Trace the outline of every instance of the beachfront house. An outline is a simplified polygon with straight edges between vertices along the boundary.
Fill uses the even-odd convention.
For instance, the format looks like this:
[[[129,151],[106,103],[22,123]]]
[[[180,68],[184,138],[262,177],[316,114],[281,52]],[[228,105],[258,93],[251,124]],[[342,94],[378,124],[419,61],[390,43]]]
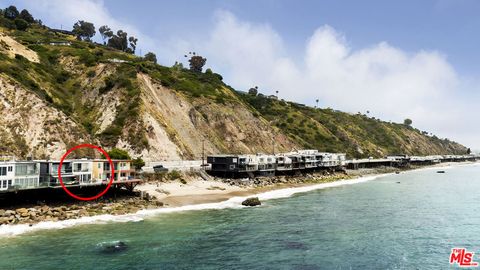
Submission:
[[[305,169],[305,163],[301,155],[296,152],[291,152],[284,154],[291,160],[292,164],[292,170],[301,170]]]
[[[317,166],[321,168],[327,168],[344,167],[346,163],[346,154],[342,153],[329,153],[323,152],[321,153],[317,153]]]
[[[209,155],[211,156],[207,156],[207,163],[211,164],[211,166],[210,173],[214,175],[223,176],[225,177],[230,176],[236,176],[238,171],[238,164],[239,156],[237,155]]]
[[[273,176],[275,175],[276,165],[276,157],[272,155],[257,154],[258,164],[258,174],[261,176]]]
[[[97,159],[92,161],[92,182],[97,183],[105,182],[109,182],[112,176],[112,172],[110,164],[108,160],[104,159]],[[114,172],[113,173],[113,181],[120,181],[133,180],[135,171],[131,166],[131,160],[112,160]]]
[[[286,155],[284,154],[277,154],[276,157],[276,170],[282,173],[293,170],[292,169],[292,159]]]
[[[0,191],[5,191],[13,187],[14,173],[14,163],[9,161],[4,161],[0,163]]]
[[[318,151],[316,150],[299,150],[298,153],[302,156],[302,160],[304,161],[306,170],[307,169],[312,169],[317,167],[317,161],[316,159]]]
[[[64,160],[62,164],[61,171],[61,175],[63,183],[72,185],[77,184],[83,185],[87,184],[91,184],[92,176],[92,161],[87,159],[78,159],[74,160]],[[40,164],[40,182],[39,180],[41,186],[52,186],[61,185],[58,177],[58,172],[60,164],[60,161],[41,160],[37,162]]]
[[[238,158],[238,172],[240,173],[244,173],[251,177],[252,177],[254,173],[258,170],[258,157],[255,155],[239,155]]]
[[[35,188],[39,187],[39,172],[40,172],[38,163],[34,161],[14,161],[14,180],[13,184],[16,189],[28,189]]]

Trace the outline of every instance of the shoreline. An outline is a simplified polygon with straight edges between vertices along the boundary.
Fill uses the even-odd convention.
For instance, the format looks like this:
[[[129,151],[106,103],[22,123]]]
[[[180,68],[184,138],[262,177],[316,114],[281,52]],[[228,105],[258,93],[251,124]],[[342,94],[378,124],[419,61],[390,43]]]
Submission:
[[[236,186],[228,190],[224,190],[220,187],[203,192],[196,192],[190,195],[189,192],[169,194],[161,198],[155,198],[156,200],[147,200],[149,207],[140,207],[131,212],[122,212],[112,213],[108,211],[100,214],[81,216],[59,220],[50,220],[33,223],[15,224],[0,225],[0,237],[5,237],[14,236],[38,230],[67,228],[78,225],[95,224],[103,224],[111,222],[136,222],[141,221],[150,216],[154,216],[163,213],[169,213],[187,211],[232,208],[243,208],[241,202],[247,198],[254,197],[258,197],[261,201],[273,199],[289,197],[294,194],[307,192],[319,189],[359,183],[373,180],[377,178],[394,174],[397,171],[404,173],[417,170],[449,168],[461,166],[466,166],[478,164],[477,162],[454,162],[452,163],[444,163],[401,170],[388,167],[380,168],[355,170],[353,174],[335,175],[321,179],[322,181],[311,181],[300,183],[287,183],[275,184],[262,187],[253,187],[241,188]],[[201,180],[205,183],[212,184],[218,184],[219,182]],[[182,184],[185,188],[189,184]]]

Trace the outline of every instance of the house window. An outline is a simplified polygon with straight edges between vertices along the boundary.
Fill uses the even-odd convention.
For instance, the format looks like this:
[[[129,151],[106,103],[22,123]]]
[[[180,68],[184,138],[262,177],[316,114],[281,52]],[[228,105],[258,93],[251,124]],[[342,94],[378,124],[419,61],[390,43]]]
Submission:
[[[125,173],[121,173],[121,177],[125,177],[127,175]]]
[[[0,167],[0,176],[5,176],[7,174],[7,170],[6,169],[8,168],[4,167]]]
[[[14,167],[10,166],[8,168],[8,172],[12,172],[13,168]]]
[[[12,186],[12,180],[8,180],[7,187],[10,186]]]
[[[233,158],[232,161],[234,163],[236,163],[237,162],[237,158]]]
[[[101,163],[98,163],[98,169],[102,168],[101,167]]]
[[[7,182],[8,181],[4,180],[2,182],[2,188],[7,188]]]

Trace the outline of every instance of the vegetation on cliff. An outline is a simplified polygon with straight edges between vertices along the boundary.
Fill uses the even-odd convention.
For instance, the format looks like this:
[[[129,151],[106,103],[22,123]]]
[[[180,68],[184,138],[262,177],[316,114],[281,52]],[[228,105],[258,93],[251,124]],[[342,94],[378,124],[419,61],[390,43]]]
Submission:
[[[107,25],[99,28],[105,44],[92,43],[91,39],[96,28],[83,20],[76,23],[73,32],[54,30],[43,25],[26,11],[19,12],[10,7],[0,13],[0,32],[18,42],[18,48],[11,48],[4,39],[0,39],[0,72],[5,80],[14,80],[9,85],[19,85],[27,91],[33,93],[49,107],[62,113],[81,130],[71,141],[80,140],[99,144],[108,148],[126,148],[132,157],[148,155],[158,159],[162,155],[153,153],[161,150],[164,155],[175,152],[182,158],[199,158],[202,142],[206,144],[206,152],[267,152],[274,147],[286,151],[295,148],[315,148],[323,151],[344,152],[355,157],[382,156],[389,154],[430,154],[465,153],[468,149],[456,143],[425,134],[407,124],[388,123],[363,115],[346,113],[330,109],[317,109],[260,95],[256,87],[248,94],[239,92],[224,83],[222,76],[209,69],[202,71],[207,60],[198,54],[189,53],[189,69],[176,62],[172,67],[160,66],[154,53],[148,53],[144,58],[134,55],[137,39],[120,30],[115,34]],[[19,146],[1,150],[18,155],[26,155],[41,143],[46,144],[42,151],[49,151],[48,138],[27,137]],[[185,117],[172,120],[166,118],[177,116],[168,110],[185,109]],[[171,94],[168,100],[157,91]],[[6,130],[0,129],[0,133],[11,133],[13,128]],[[10,98],[10,106],[17,106]],[[169,145],[173,145],[174,150],[168,150]],[[57,118],[48,121],[62,121]],[[158,100],[151,95],[158,95]]]

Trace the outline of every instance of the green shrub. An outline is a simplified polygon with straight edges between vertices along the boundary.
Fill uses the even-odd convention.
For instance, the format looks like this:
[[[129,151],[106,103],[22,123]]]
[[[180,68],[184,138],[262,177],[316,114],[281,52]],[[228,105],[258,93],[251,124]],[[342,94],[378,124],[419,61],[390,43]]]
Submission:
[[[23,56],[19,54],[15,54],[15,59],[22,61],[26,60],[25,59],[25,57],[23,57]]]
[[[62,84],[67,81],[70,77],[71,76],[70,73],[64,70],[63,70],[57,74],[56,77],[56,82],[60,84]]]
[[[131,158],[127,151],[121,149],[115,148],[114,148],[109,151],[107,151],[108,154],[111,159],[129,160],[131,159]]]
[[[145,167],[145,163],[144,160],[140,158],[135,158],[137,159],[132,160],[132,165],[136,170],[140,170],[144,165]]]
[[[114,76],[111,75],[105,78],[105,86],[99,89],[99,93],[102,94],[104,94],[110,91],[115,85],[116,81]]]
[[[17,29],[21,31],[25,31],[28,27],[29,26],[28,22],[22,19],[17,18],[14,22]]]
[[[87,77],[91,78],[95,77],[96,73],[94,70],[91,70],[87,72]]]
[[[174,180],[181,179],[182,175],[181,174],[178,170],[173,170],[167,173],[167,178],[172,181]]]

